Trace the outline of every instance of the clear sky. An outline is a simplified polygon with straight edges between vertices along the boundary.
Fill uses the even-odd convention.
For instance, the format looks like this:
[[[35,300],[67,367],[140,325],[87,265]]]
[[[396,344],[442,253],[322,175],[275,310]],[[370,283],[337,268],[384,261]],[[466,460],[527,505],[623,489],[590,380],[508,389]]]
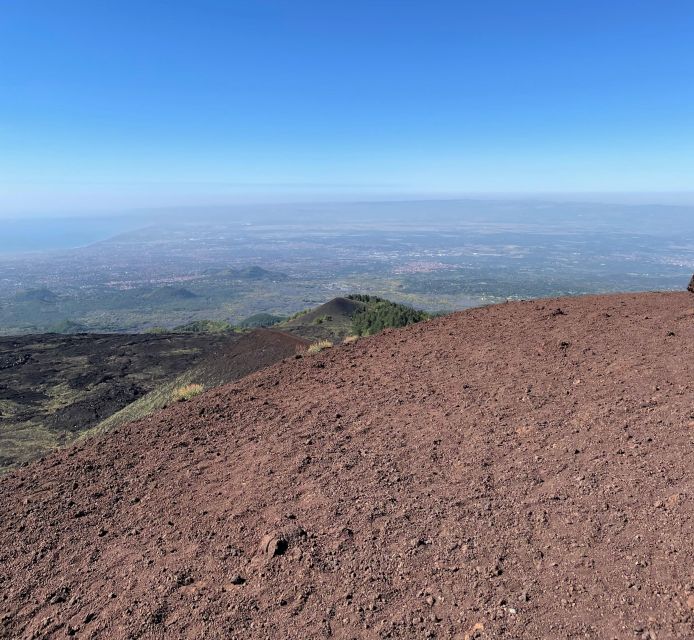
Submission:
[[[332,199],[476,193],[590,191],[694,191],[694,2],[690,0],[492,0],[458,1],[260,0],[0,0],[0,212],[5,215],[33,211],[110,209],[135,206],[305,199]]]

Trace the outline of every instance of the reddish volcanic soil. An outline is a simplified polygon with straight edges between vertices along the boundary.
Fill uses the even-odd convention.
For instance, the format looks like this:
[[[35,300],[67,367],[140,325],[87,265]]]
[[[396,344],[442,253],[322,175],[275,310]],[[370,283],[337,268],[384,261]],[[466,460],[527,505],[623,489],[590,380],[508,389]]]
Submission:
[[[0,480],[0,636],[8,638],[370,638],[646,638],[694,638],[694,296],[685,292],[532,301],[475,309],[277,365],[103,437],[51,455]]]

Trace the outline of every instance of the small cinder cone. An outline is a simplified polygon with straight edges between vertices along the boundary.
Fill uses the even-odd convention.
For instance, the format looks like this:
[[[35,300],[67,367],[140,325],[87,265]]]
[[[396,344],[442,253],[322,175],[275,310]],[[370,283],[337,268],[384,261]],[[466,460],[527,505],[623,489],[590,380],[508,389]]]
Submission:
[[[687,288],[688,291],[694,293],[694,274],[691,279]]]

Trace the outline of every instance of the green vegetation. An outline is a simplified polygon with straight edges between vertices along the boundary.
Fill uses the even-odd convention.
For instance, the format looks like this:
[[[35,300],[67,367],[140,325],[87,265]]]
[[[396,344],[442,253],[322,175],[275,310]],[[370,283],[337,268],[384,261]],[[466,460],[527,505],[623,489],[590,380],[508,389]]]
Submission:
[[[355,313],[352,319],[352,329],[354,335],[361,336],[372,335],[390,327],[401,327],[428,319],[429,315],[422,311],[373,296],[357,294],[348,296],[349,299],[365,303],[365,307]]]
[[[287,320],[287,316],[280,316],[268,313],[259,313],[248,317],[241,321],[238,326],[244,328],[260,328],[272,326]]]
[[[347,299],[360,302],[366,303],[383,301],[384,299],[377,296],[370,295],[366,294],[351,294],[347,296]]]
[[[179,333],[222,333],[234,331],[235,327],[226,321],[222,320],[198,320],[172,328],[172,332]]]
[[[333,320],[332,316],[328,315],[323,315],[318,317],[313,320],[313,324],[320,325],[326,322],[330,322]]]

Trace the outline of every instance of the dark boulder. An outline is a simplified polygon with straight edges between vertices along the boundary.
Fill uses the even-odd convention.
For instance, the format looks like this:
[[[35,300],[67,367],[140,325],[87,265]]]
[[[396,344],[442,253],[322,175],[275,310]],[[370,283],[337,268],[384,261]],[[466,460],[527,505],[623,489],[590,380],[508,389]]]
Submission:
[[[687,288],[688,291],[694,293],[694,274],[691,279]]]

